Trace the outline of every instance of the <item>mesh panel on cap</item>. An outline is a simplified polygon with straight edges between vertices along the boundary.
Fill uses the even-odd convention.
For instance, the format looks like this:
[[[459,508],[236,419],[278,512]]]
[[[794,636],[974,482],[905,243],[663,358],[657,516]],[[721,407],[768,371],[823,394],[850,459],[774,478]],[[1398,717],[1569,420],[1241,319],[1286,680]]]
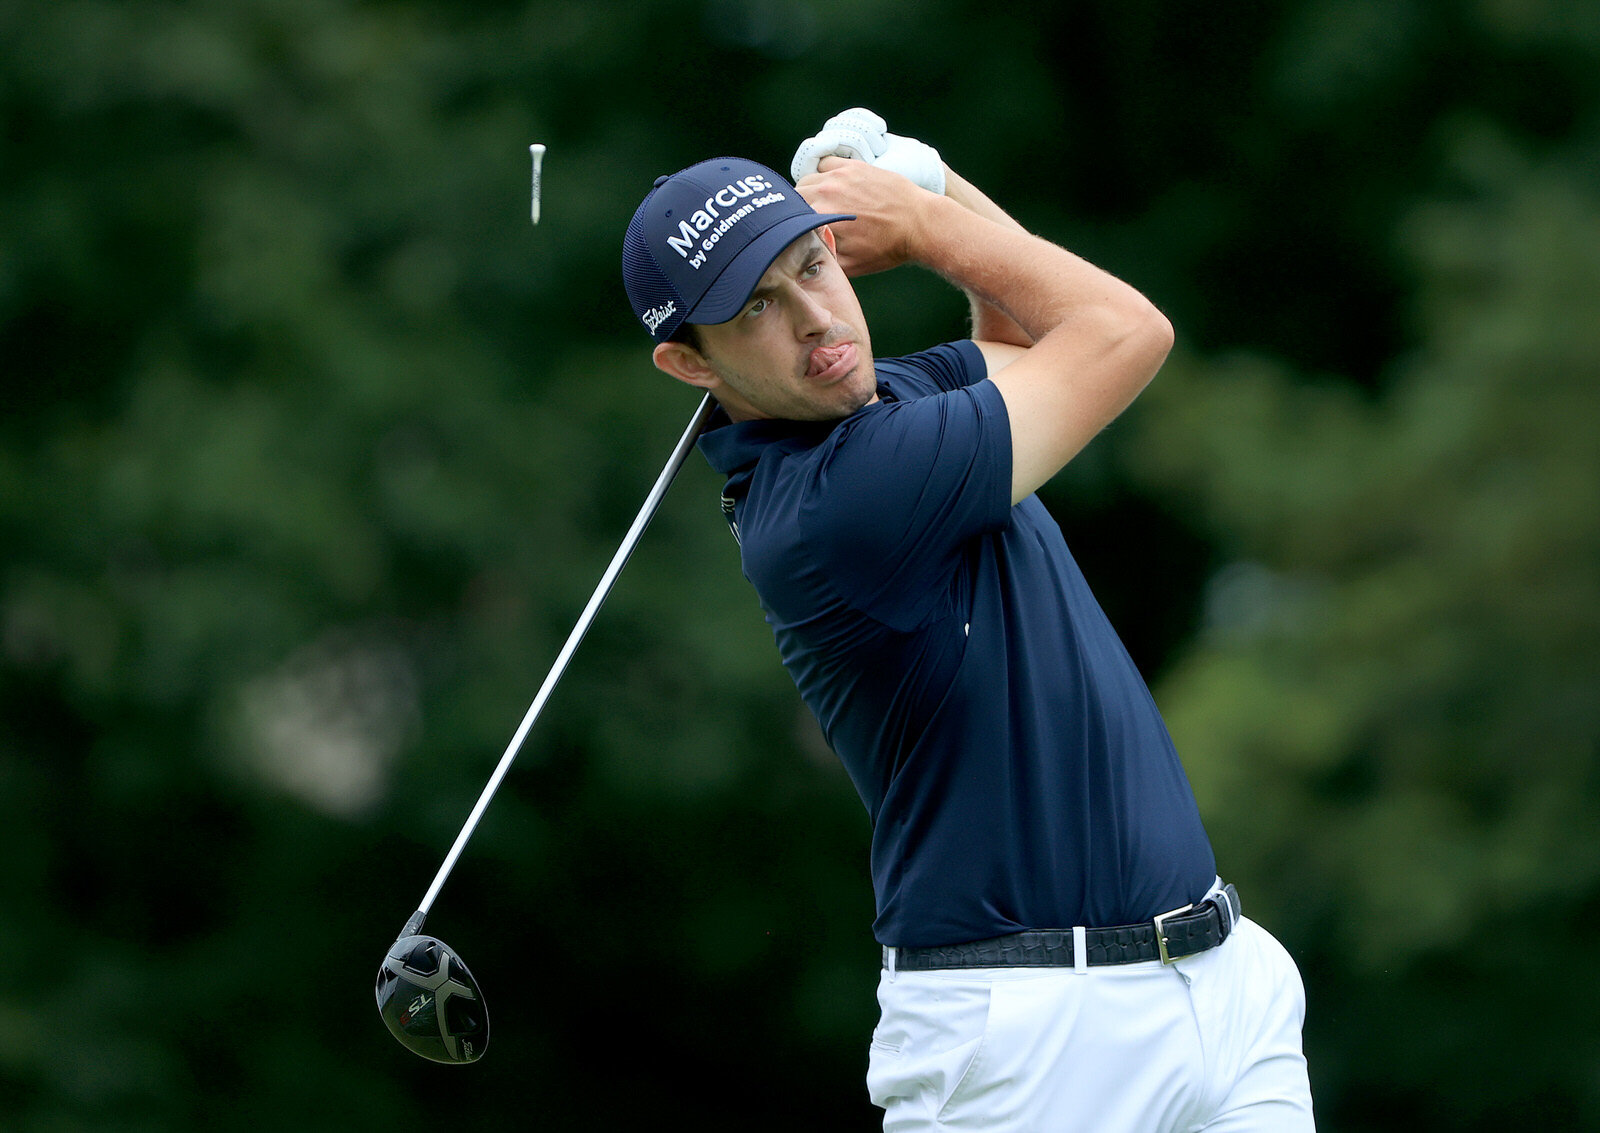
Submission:
[[[643,322],[647,311],[678,303],[669,281],[653,259],[641,227],[631,225],[624,239],[624,283],[636,316]],[[678,308],[651,333],[656,339],[664,341],[682,324],[684,313],[679,303]]]

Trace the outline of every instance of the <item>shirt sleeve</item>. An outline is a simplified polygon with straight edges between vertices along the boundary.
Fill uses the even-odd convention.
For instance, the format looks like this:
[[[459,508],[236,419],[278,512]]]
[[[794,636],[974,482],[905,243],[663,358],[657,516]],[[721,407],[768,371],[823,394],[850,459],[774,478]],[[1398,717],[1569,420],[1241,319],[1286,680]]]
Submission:
[[[981,381],[929,397],[877,404],[857,413],[834,433],[826,458],[816,464],[799,520],[807,549],[845,601],[896,630],[912,630],[949,607],[967,544],[976,537],[1003,528],[1010,519],[1011,455],[1009,422],[1002,397],[993,383]]]
[[[983,380],[987,373],[987,366],[980,348],[972,340],[960,340],[935,347],[916,354],[890,359],[878,359],[876,363],[881,374],[888,374],[891,388],[907,386],[918,396],[956,390]]]

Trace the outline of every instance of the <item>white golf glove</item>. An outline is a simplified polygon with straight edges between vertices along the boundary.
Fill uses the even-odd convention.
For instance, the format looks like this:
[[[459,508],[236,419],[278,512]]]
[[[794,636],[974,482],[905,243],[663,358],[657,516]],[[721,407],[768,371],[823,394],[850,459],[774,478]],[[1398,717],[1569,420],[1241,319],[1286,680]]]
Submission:
[[[796,151],[791,166],[792,179],[796,181],[817,170],[820,158],[831,155],[860,160],[903,175],[924,189],[943,196],[945,188],[945,169],[937,149],[915,139],[888,133],[885,120],[870,110],[857,107],[828,118],[819,134],[805,140]]]

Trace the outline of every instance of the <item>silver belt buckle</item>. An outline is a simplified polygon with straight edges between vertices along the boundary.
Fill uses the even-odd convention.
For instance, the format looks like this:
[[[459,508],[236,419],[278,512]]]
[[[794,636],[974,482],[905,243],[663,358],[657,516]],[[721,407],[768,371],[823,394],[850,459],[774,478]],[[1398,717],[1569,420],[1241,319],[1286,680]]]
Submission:
[[[1163,965],[1170,965],[1174,962],[1174,958],[1170,956],[1168,948],[1168,939],[1165,933],[1164,922],[1173,917],[1187,912],[1195,907],[1192,903],[1154,916],[1153,923],[1157,938],[1159,959]]]

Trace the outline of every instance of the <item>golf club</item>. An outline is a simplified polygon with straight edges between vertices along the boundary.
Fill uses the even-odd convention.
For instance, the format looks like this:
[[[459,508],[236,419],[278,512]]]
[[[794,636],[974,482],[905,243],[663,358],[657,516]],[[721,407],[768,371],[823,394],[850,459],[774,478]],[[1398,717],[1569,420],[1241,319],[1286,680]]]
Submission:
[[[716,406],[709,392],[704,396],[588,602],[415,913],[409,919],[382,962],[376,980],[376,1001],[384,1022],[396,1039],[410,1050],[435,1062],[460,1064],[474,1062],[484,1054],[489,1036],[489,1021],[483,997],[473,976],[454,950],[435,937],[420,934],[427,914],[554,688]]]

